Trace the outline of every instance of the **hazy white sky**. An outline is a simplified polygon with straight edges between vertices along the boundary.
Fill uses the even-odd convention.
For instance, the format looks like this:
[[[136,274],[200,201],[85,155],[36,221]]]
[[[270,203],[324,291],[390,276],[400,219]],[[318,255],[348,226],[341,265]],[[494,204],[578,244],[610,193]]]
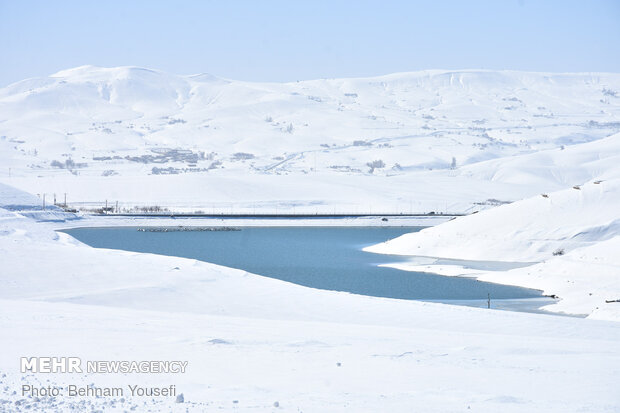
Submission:
[[[475,68],[544,71],[597,71],[620,72],[620,0],[561,1],[543,0],[431,1],[291,1],[186,1],[92,0],[66,1],[0,0],[0,87],[28,77],[47,75],[63,69],[88,64],[103,66],[136,65],[181,74],[208,72],[223,77],[246,80],[285,81],[315,78],[365,76],[424,69],[452,69]]]

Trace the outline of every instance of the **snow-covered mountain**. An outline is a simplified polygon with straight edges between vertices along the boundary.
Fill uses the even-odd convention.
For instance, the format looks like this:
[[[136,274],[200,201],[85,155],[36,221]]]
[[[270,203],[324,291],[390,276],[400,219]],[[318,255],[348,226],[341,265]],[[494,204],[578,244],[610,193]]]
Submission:
[[[48,77],[25,80],[0,89],[0,180],[33,193],[68,193],[69,201],[96,204],[106,199],[125,205],[156,204],[184,209],[217,208],[294,208],[315,212],[324,210],[425,212],[429,210],[463,212],[504,201],[513,201],[544,191],[556,190],[615,173],[618,137],[603,139],[620,131],[620,74],[562,74],[475,70],[459,71],[426,71],[369,78],[312,80],[289,83],[254,83],[221,79],[210,75],[178,76],[136,67],[102,68],[86,66],[59,72]]]

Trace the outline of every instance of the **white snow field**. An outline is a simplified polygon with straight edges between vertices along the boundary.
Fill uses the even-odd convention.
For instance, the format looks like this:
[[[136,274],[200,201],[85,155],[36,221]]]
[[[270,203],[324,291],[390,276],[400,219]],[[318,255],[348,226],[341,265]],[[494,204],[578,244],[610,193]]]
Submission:
[[[376,298],[312,289],[190,259],[92,248],[52,229],[64,223],[45,221],[45,213],[58,220],[63,213],[42,211],[37,220],[0,208],[0,332],[0,410],[5,411],[253,411],[458,412],[611,412],[620,410],[617,382],[620,378],[620,322],[481,309],[411,301]],[[31,356],[68,356],[91,360],[181,360],[189,363],[185,374],[20,374],[19,358]],[[176,403],[174,397],[68,397],[30,397],[21,394],[24,383],[38,387],[78,385],[99,388],[139,384],[146,387],[175,385],[178,393],[183,393],[185,403]],[[29,197],[16,191],[10,197],[28,205]],[[4,185],[2,192],[5,197],[10,189]]]
[[[370,78],[314,80],[282,84],[240,82],[207,75],[177,76],[139,67],[101,68],[86,66],[0,88],[0,377],[0,411],[137,411],[412,412],[620,412],[620,232],[620,75],[531,73],[502,71],[427,71]],[[71,214],[48,204],[63,202],[66,193],[69,206],[88,211],[108,204],[125,212],[160,209],[173,211],[335,213],[474,213],[368,248],[372,252],[412,256],[399,267],[540,289],[561,299],[544,309],[587,318],[502,311],[363,296],[312,289],[195,260],[87,247],[55,229],[82,226],[128,225],[137,219]],[[86,360],[185,360],[190,363],[185,374],[20,374],[20,356],[78,356]],[[77,384],[85,386],[175,386],[185,402],[168,397],[29,397],[20,393],[24,383],[40,386]],[[377,220],[324,221],[329,225],[377,224]],[[44,193],[49,208],[40,210]]]

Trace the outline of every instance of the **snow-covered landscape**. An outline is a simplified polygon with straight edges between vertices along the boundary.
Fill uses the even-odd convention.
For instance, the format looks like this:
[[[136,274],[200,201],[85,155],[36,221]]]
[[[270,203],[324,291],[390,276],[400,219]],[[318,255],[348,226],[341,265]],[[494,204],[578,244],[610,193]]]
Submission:
[[[0,148],[2,155],[1,181],[34,194],[43,194],[74,206],[97,208],[118,203],[120,209],[136,209],[156,206],[182,211],[225,212],[284,211],[330,213],[412,212],[463,213],[581,184],[613,173],[618,154],[618,138],[604,139],[620,131],[620,74],[561,74],[479,70],[410,72],[372,78],[315,80],[290,83],[255,83],[221,79],[211,75],[179,76],[137,67],[102,68],[86,66],[12,84],[0,90]]]
[[[611,412],[620,410],[620,193],[620,73],[544,73],[480,70],[411,72],[369,78],[331,79],[278,83],[236,81],[208,75],[179,76],[140,67],[103,68],[84,65],[45,77],[23,80],[0,90],[0,410],[13,411],[187,411],[336,411]],[[391,265],[397,269],[466,277],[535,289],[559,299],[538,314],[373,297],[309,288],[188,258],[92,248],[57,230],[79,227],[155,225],[262,225],[265,221],[119,216],[115,213],[212,214],[403,214],[384,222],[378,217],[294,221],[296,225],[419,225],[429,227],[365,249],[374,253],[408,256],[408,262]],[[88,360],[188,360],[188,372],[177,375],[20,374],[19,358],[28,356],[76,356]],[[174,384],[184,398],[128,397],[27,397],[20,390],[24,383],[39,386],[77,384],[94,387],[139,383],[147,387]],[[286,219],[269,224],[290,225]]]

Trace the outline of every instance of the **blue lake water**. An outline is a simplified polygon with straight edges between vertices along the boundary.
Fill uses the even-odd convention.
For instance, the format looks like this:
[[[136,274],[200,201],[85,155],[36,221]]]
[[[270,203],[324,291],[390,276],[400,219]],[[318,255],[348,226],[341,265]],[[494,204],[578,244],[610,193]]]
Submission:
[[[533,305],[523,305],[524,299],[541,298],[541,291],[482,282],[469,278],[446,277],[428,273],[402,271],[378,266],[378,264],[406,261],[408,257],[375,254],[362,251],[363,247],[385,241],[409,232],[418,231],[419,227],[242,227],[237,231],[148,231],[142,231],[135,227],[116,227],[112,228],[80,228],[63,231],[93,247],[152,253],[191,258],[244,270],[249,272],[314,288],[342,291],[372,296],[445,302],[486,307],[487,293],[494,300],[516,301],[520,304],[512,309],[530,311],[550,300]]]

